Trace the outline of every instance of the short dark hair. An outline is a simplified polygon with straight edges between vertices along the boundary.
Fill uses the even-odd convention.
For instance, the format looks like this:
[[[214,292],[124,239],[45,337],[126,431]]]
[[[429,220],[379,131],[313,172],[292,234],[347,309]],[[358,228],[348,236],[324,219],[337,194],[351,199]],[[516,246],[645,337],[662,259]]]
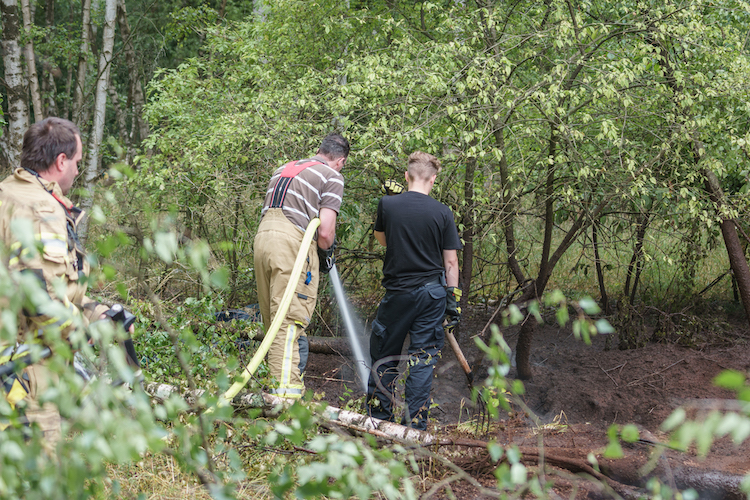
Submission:
[[[77,151],[77,143],[76,136],[80,137],[80,132],[77,126],[69,120],[56,117],[50,117],[32,125],[24,134],[21,156],[21,167],[40,173],[45,172],[53,165],[59,154],[63,153],[69,158],[73,158]]]
[[[331,159],[337,159],[342,157],[347,158],[349,154],[350,148],[349,142],[340,133],[329,133],[322,141],[319,149],[319,153]]]

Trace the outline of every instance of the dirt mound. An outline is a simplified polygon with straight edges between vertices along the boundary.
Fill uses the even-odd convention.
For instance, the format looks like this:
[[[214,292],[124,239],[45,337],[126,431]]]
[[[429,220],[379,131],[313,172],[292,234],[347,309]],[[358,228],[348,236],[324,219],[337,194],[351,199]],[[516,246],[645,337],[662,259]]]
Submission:
[[[524,382],[524,402],[537,418],[536,423],[519,412],[504,421],[492,438],[501,443],[533,448],[538,445],[541,433],[545,446],[551,453],[577,460],[584,465],[589,452],[600,456],[607,442],[606,431],[611,424],[637,424],[643,435],[658,443],[666,443],[668,438],[660,429],[660,425],[677,407],[684,407],[692,418],[715,410],[736,409],[732,392],[713,386],[712,381],[722,370],[750,371],[750,350],[743,332],[738,333],[733,344],[706,345],[690,348],[669,344],[649,344],[640,349],[618,350],[616,339],[602,335],[592,339],[591,346],[575,338],[570,328],[561,328],[555,325],[539,325],[535,331],[531,357],[534,379]],[[702,498],[732,496],[738,492],[740,477],[750,471],[750,444],[735,446],[727,437],[716,442],[707,458],[699,459],[692,449],[687,452],[667,451],[654,473],[675,487],[697,487]],[[433,383],[432,394],[434,405],[431,414],[436,432],[450,432],[471,417],[471,402],[466,378],[447,343]],[[311,354],[305,383],[333,405],[343,406],[363,395],[349,359],[343,356]],[[651,442],[624,447],[625,460],[605,462],[612,477],[622,479],[623,484],[643,486],[647,478],[640,477],[639,468],[646,463],[654,446]],[[492,311],[474,310],[464,318],[458,343],[471,364],[479,355],[473,339],[485,325]],[[503,329],[504,336],[511,347],[515,345],[518,328]],[[473,498],[478,492],[468,486],[461,498]],[[479,382],[487,367],[474,367]],[[727,482],[712,492],[705,484]],[[586,494],[593,494],[599,487],[591,485]]]

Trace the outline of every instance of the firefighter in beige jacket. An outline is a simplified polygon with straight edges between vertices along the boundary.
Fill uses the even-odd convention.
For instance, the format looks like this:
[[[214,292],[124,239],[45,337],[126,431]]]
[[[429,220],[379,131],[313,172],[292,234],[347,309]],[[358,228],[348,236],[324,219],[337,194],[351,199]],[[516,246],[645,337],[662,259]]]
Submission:
[[[18,345],[36,342],[45,343],[45,335],[60,335],[65,341],[77,329],[85,328],[90,322],[101,319],[109,307],[86,297],[89,267],[76,231],[83,214],[66,196],[78,174],[78,163],[83,155],[79,129],[71,122],[58,118],[48,118],[31,126],[24,135],[20,167],[0,183],[0,236],[4,247],[3,262],[10,270],[34,274],[57,307],[42,306],[33,311],[24,309],[19,320]],[[19,382],[28,384],[25,415],[29,422],[39,424],[49,444],[55,442],[60,438],[61,423],[58,409],[51,402],[40,405],[37,399],[56,378],[41,362],[26,368]],[[25,247],[19,239],[18,227],[25,225],[34,237],[35,248]]]

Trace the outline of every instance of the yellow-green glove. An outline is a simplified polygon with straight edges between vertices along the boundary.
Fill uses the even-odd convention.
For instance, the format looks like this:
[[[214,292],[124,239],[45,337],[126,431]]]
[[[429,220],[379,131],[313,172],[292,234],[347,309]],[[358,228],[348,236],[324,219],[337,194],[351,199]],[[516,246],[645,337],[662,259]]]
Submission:
[[[381,191],[386,195],[394,195],[402,193],[404,189],[403,185],[393,180],[390,179],[385,181],[381,187]]]
[[[462,294],[462,290],[457,287],[447,287],[446,304],[446,320],[447,322],[446,327],[454,327],[461,321],[461,309],[459,305]]]

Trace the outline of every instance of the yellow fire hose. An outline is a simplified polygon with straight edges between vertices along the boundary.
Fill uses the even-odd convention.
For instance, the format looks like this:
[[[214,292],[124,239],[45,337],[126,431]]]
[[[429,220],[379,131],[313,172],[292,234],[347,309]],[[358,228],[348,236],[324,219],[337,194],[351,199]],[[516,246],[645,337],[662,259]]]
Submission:
[[[283,320],[291,304],[298,282],[297,278],[302,271],[306,256],[313,239],[314,234],[320,224],[320,218],[315,218],[310,221],[304,234],[300,249],[297,255],[291,275],[278,309],[272,322],[266,333],[265,337],[257,351],[241,375],[241,380],[237,381],[222,395],[217,403],[217,408],[229,405],[233,399],[248,382],[257,369],[267,353],[277,334]],[[209,408],[206,412],[211,412],[214,408]]]

